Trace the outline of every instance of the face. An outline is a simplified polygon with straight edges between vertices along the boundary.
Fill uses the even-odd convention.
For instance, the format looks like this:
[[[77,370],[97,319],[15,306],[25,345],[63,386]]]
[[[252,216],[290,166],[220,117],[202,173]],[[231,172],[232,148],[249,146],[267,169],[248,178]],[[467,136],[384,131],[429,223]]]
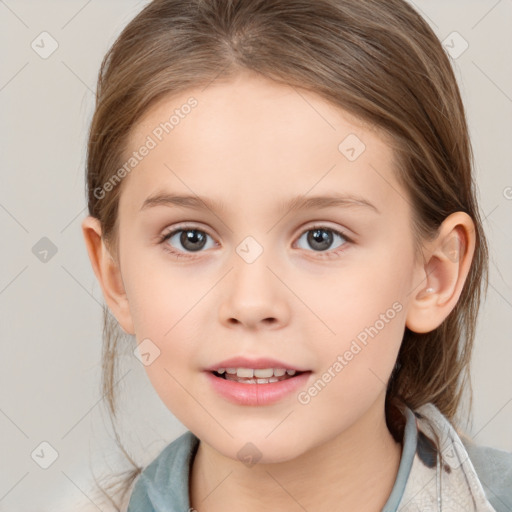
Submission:
[[[402,340],[407,309],[412,296],[415,262],[410,208],[405,191],[395,179],[392,150],[377,133],[311,92],[301,91],[246,73],[230,82],[216,83],[162,101],[150,109],[131,134],[125,160],[137,151],[145,154],[123,181],[119,209],[119,249],[120,267],[137,341],[147,343],[147,375],[164,404],[187,428],[223,455],[234,459],[244,443],[251,441],[262,454],[261,462],[288,461],[355,426],[382,396]],[[256,404],[238,403],[218,392],[207,369],[235,356],[278,359],[288,367],[307,371],[291,391],[273,401]],[[164,195],[200,197],[203,201],[164,201]],[[165,124],[176,109],[172,130]],[[338,198],[339,202],[312,199],[321,197]]]

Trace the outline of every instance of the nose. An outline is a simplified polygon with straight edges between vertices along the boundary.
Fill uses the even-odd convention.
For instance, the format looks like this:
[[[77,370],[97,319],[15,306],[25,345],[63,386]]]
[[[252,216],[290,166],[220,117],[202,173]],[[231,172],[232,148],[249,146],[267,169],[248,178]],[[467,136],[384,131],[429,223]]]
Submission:
[[[233,266],[232,271],[225,277],[221,294],[222,298],[219,308],[219,318],[221,323],[228,327],[238,326],[247,328],[252,330],[265,328],[278,329],[288,324],[290,316],[290,292],[280,278],[279,274],[272,268],[264,250],[262,255],[250,264],[237,254],[232,258]]]

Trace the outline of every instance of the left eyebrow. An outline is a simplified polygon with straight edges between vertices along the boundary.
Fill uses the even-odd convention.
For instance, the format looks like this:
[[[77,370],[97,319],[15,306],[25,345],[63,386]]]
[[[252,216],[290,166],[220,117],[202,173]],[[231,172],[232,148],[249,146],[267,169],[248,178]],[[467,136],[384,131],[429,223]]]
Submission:
[[[279,208],[280,212],[293,212],[301,210],[326,208],[333,207],[363,207],[368,208],[379,214],[381,213],[377,207],[364,198],[353,194],[335,194],[327,196],[310,196],[312,197],[299,196],[279,204]],[[140,211],[157,206],[174,206],[199,210],[206,209],[213,211],[225,211],[226,207],[225,202],[219,202],[203,196],[178,195],[166,193],[158,193],[147,198],[141,206]]]
[[[296,197],[286,202],[281,203],[281,207],[282,211],[288,211],[292,212],[302,210],[319,208],[340,207],[362,207],[369,208],[378,214],[382,213],[377,209],[377,207],[363,197],[352,194],[335,194],[327,196],[313,196],[309,197],[301,196]]]

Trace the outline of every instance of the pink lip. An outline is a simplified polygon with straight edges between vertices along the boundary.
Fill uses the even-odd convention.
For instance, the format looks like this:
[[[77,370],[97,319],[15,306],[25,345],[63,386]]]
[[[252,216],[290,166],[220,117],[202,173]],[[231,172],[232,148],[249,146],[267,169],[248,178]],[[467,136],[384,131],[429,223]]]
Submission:
[[[215,364],[205,369],[208,371],[215,371],[220,368],[250,368],[255,369],[276,368],[293,369],[299,372],[304,372],[309,370],[295,367],[294,365],[270,358],[262,358],[252,359],[244,357],[234,357]]]
[[[206,371],[205,373],[214,390],[229,401],[238,405],[260,406],[265,405],[269,405],[278,401],[305,385],[312,372],[307,371],[285,380],[271,383],[261,384],[248,384],[231,381],[217,377],[210,371]],[[269,367],[283,367],[283,366],[270,366]]]

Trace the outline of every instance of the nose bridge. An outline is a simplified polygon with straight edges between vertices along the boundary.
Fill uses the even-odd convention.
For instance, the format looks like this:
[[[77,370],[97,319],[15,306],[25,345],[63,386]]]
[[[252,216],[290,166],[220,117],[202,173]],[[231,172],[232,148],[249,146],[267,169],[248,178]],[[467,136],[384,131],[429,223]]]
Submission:
[[[224,297],[219,313],[221,317],[221,321],[234,323],[234,319],[242,324],[253,325],[263,321],[268,322],[270,318],[274,322],[281,323],[287,321],[288,308],[286,302],[287,298],[285,287],[270,269],[278,265],[271,262],[272,249],[267,250],[254,236],[248,235],[235,248],[235,253],[231,259],[233,267],[231,275],[228,281],[228,292]]]
[[[247,265],[251,265],[257,261],[258,259],[262,259],[261,256],[265,253],[269,253],[265,249],[263,245],[252,235],[248,235],[241,241],[235,249],[235,251],[238,255]],[[263,259],[266,259],[266,254],[265,256]]]
[[[263,299],[264,295],[268,298],[275,293],[275,277],[269,269],[272,265],[270,258],[272,250],[265,248],[254,236],[250,235],[244,238],[235,248],[236,255],[233,255],[232,262],[234,266],[233,273],[234,271],[232,287],[234,293],[239,293],[250,298],[255,302]],[[248,298],[243,298],[246,303]]]

